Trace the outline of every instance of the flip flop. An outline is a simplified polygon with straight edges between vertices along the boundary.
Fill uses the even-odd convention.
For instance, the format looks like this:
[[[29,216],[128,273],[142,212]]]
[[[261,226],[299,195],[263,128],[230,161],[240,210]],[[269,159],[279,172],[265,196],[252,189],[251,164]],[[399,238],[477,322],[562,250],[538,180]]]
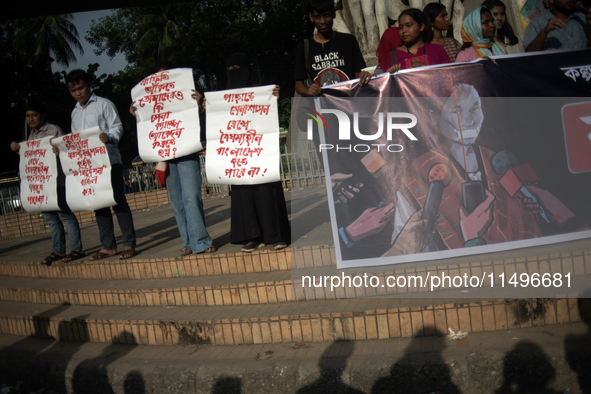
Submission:
[[[181,256],[185,256],[193,254],[192,249],[188,248],[186,249],[185,249],[181,252]]]
[[[218,249],[214,246],[211,246],[202,251],[197,253],[198,254],[211,253],[215,253],[217,250]]]
[[[54,252],[53,252],[41,262],[42,265],[51,266],[51,264],[55,261],[59,260],[65,257],[64,255],[60,256],[60,255]]]
[[[67,262],[65,263],[72,261],[85,257],[86,255],[83,251],[73,250],[67,255],[67,256],[62,259],[62,262]]]
[[[137,255],[139,253],[134,249],[130,249],[132,250],[124,250],[120,256],[119,255],[120,260],[128,259],[133,257]]]
[[[93,261],[99,260],[110,257],[114,256],[117,254],[107,254],[99,251],[94,254],[94,255],[90,257],[90,260]]]

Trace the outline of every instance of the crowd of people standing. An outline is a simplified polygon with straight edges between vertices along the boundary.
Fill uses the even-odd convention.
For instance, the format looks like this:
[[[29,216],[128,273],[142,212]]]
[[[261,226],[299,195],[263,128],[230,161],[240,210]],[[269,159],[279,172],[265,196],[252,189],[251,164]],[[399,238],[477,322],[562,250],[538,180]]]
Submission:
[[[507,19],[505,4],[500,0],[485,0],[482,5],[467,15],[462,23],[461,40],[445,35],[450,23],[447,7],[439,3],[428,3],[423,10],[411,8],[401,13],[395,26],[385,30],[376,52],[379,62],[378,71],[389,72],[424,66],[471,61],[478,58],[514,53],[519,40]],[[355,36],[334,31],[333,24],[336,14],[334,0],[310,0],[308,17],[315,28],[314,35],[297,44],[295,61],[295,91],[302,96],[319,96],[323,86],[358,78],[360,86],[366,85],[374,74],[368,71]],[[122,234],[123,251],[118,258],[127,259],[137,255],[135,230],[131,211],[125,198],[121,156],[117,145],[124,130],[117,110],[112,102],[93,93],[90,75],[81,70],[73,70],[66,77],[67,88],[76,103],[71,115],[71,128],[73,132],[99,126],[99,139],[105,144],[111,164],[111,180],[115,203],[114,208]],[[251,252],[268,244],[277,250],[287,247],[292,238],[283,190],[279,181],[265,184],[232,186],[230,239],[232,243],[243,244],[243,252]],[[168,194],[183,243],[180,256],[197,253],[213,253],[217,251],[206,229],[201,192],[201,174],[198,153],[168,161],[166,180]],[[547,0],[548,12],[532,20],[525,31],[523,46],[526,52],[555,49],[573,49],[589,47],[591,15],[576,11],[573,0]],[[44,212],[43,216],[50,227],[54,250],[41,264],[49,265],[58,260],[67,262],[84,257],[78,223],[62,197],[59,212]],[[91,261],[118,255],[114,233],[111,207],[95,210],[102,248],[91,256]],[[32,130],[29,139],[38,139],[48,136],[57,137],[63,134],[59,127],[46,121],[46,111],[33,99],[25,109],[26,122]],[[235,53],[227,58],[227,89],[253,86],[247,54]],[[64,224],[70,240],[71,253],[66,254]],[[63,175],[58,182],[58,195],[64,195]],[[205,107],[204,99],[196,93],[196,104]],[[19,143],[15,142],[10,146],[17,154],[20,149]],[[157,71],[171,68],[171,64],[162,64]],[[133,102],[129,111],[135,116]],[[279,86],[273,92],[278,98]]]

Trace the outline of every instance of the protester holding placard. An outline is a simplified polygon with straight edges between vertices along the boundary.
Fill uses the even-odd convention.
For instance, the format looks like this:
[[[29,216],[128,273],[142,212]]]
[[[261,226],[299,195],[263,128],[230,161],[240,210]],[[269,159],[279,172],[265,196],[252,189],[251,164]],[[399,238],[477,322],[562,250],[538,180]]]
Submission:
[[[72,133],[98,126],[100,130],[99,138],[105,145],[108,153],[111,166],[111,180],[113,191],[113,197],[117,204],[113,208],[116,214],[122,234],[124,249],[119,259],[128,259],[138,254],[135,249],[136,238],[132,215],[124,194],[124,185],[121,156],[118,148],[118,144],[123,132],[123,128],[115,105],[107,99],[95,95],[92,91],[90,76],[82,70],[73,70],[66,77],[66,82],[70,93],[77,103],[71,115],[71,123]],[[111,208],[106,208],[95,210],[102,248],[92,256],[90,260],[97,260],[116,255],[117,251]]]
[[[58,196],[58,201],[61,211],[46,211],[41,214],[43,218],[49,227],[53,244],[53,252],[40,263],[49,266],[55,261],[60,260],[67,262],[81,258],[86,255],[82,250],[81,238],[79,224],[76,217],[64,203],[65,187],[63,177],[58,177],[58,194],[62,197],[61,202]],[[25,106],[25,118],[28,125],[32,130],[27,141],[38,140],[48,137],[52,138],[64,135],[61,129],[58,125],[51,124],[46,121],[46,112],[41,103],[31,100]],[[64,230],[64,224],[68,233],[71,252],[66,256],[66,234]],[[21,148],[19,143],[13,142],[11,145],[11,149],[18,154]]]
[[[195,152],[186,156],[167,159],[166,184],[169,201],[174,212],[179,232],[184,243],[181,256],[189,255],[195,253],[213,253],[217,251],[206,229],[201,190],[202,183],[199,152]],[[157,73],[170,69],[172,65],[166,61],[159,65]],[[133,101],[130,107],[130,112],[137,120],[137,109]],[[201,136],[196,130],[188,130],[184,133],[190,131],[197,132],[196,138]],[[198,111],[194,111],[198,116],[197,122],[201,121]],[[174,118],[175,114],[171,112],[170,116]],[[201,144],[198,149],[201,150]]]
[[[421,10],[413,8],[402,11],[399,18],[400,34],[402,41],[402,45],[396,49],[396,64],[387,69],[388,72],[395,72],[399,70],[441,64],[450,63],[449,57],[443,46],[435,44],[430,42],[433,36],[432,27],[429,20]]]
[[[246,243],[241,251],[250,252],[271,243],[276,250],[285,248],[291,240],[291,231],[288,218],[285,199],[281,181],[250,185],[232,185],[231,204],[231,230],[230,239],[231,243]],[[252,76],[247,55],[243,53],[234,53],[226,59],[227,79],[227,89],[233,89],[247,87],[252,84]],[[275,97],[279,97],[279,86],[272,91]]]

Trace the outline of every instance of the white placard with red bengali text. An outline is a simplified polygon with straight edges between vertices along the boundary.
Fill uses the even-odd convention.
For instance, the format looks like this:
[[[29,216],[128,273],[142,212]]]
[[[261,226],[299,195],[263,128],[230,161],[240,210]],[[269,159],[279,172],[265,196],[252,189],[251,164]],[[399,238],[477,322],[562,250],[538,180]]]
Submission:
[[[56,211],[60,210],[58,203],[57,186],[58,167],[56,156],[53,152],[50,142],[52,137],[44,137],[46,138],[22,142],[20,145],[20,162],[19,166],[21,182],[21,186],[20,192],[22,207],[28,212]]]
[[[143,80],[132,89],[132,99],[135,103],[137,122],[138,144],[139,153],[144,162],[159,162],[181,157],[203,150],[200,138],[199,109],[195,101],[191,96],[194,83],[192,69],[188,68],[179,68],[163,71],[153,74]]]
[[[277,99],[271,94],[275,85],[268,86],[234,89],[215,92],[206,92],[205,96],[207,100],[207,151],[205,164],[208,181],[213,184],[261,184],[280,180],[279,165],[280,161],[279,138],[279,125]]]
[[[98,126],[53,139],[52,143],[59,148],[61,165],[66,177],[66,201],[72,211],[78,211],[95,210],[116,205],[113,195],[111,180],[111,166],[108,153],[105,144],[100,141],[99,136],[100,130]]]

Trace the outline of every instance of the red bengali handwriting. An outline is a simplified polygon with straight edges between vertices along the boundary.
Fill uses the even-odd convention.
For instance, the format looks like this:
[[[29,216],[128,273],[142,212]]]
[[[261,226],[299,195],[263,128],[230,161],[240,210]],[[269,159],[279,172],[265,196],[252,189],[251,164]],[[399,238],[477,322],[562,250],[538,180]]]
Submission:
[[[270,105],[266,105],[246,104],[247,105],[233,106],[230,109],[230,115],[244,116],[245,114],[250,113],[264,115],[268,115],[269,113]]]
[[[247,158],[232,158],[230,161],[233,167],[233,168],[240,167],[248,165],[248,161]]]
[[[52,175],[27,175],[26,177],[26,181],[30,183],[37,183],[35,182],[43,183],[47,183],[52,177]]]
[[[106,163],[100,167],[94,168],[92,159],[99,155],[107,155],[108,152],[105,146],[100,146],[89,149],[89,139],[82,139],[79,133],[75,133],[63,137],[66,147],[70,152],[67,153],[67,157],[72,160],[76,160],[77,169],[70,168],[69,171],[73,176],[79,178],[83,196],[96,195],[96,192],[93,186],[98,184],[98,176],[102,175],[107,167]]]
[[[76,170],[72,169],[69,169],[73,176],[80,176],[86,178],[92,177],[98,175],[102,175],[107,166],[105,165],[102,166],[97,168],[85,168]]]
[[[160,130],[172,128],[179,128],[179,127],[182,122],[183,121],[177,120],[170,120],[162,122],[156,124],[155,126],[156,130]]]
[[[263,135],[259,134],[256,134],[256,130],[249,130],[245,133],[225,133],[220,129],[220,144],[229,143],[237,143],[242,146],[245,142],[249,147],[251,143],[260,145],[262,141]]]
[[[71,150],[88,149],[88,139],[86,139],[82,140],[79,133],[72,133],[72,134],[64,136],[63,139],[65,145],[67,150]]]
[[[106,148],[107,147],[103,146],[102,147],[98,147],[87,149],[83,149],[71,152],[68,152],[67,156],[71,159],[76,159],[91,158],[97,155],[102,154],[107,154]]]
[[[30,149],[24,152],[23,157],[27,160],[24,171],[25,175],[24,179],[28,184],[29,193],[34,196],[27,196],[27,202],[32,205],[41,205],[48,202],[48,197],[43,195],[44,188],[44,184],[50,181],[53,175],[48,175],[50,167],[44,163],[41,159],[46,157],[48,149],[44,148],[41,148],[41,140],[26,141],[26,146]]]
[[[42,205],[47,199],[47,197],[42,195],[38,195],[40,196],[28,196],[27,198],[27,202],[31,205]]]
[[[158,150],[158,155],[163,158],[170,158],[172,152],[173,159],[174,157],[175,159],[177,148],[175,147],[171,148],[161,149]]]
[[[145,86],[151,84],[156,84],[166,80],[169,80],[169,72],[167,71],[163,71],[160,73],[151,75],[140,82],[141,86]]]
[[[173,81],[174,82],[158,83],[150,86],[146,86],[144,90],[147,94],[151,94],[158,93],[164,91],[168,92],[173,90],[175,87],[175,82]]]
[[[263,177],[267,170],[268,169],[264,169],[261,173],[261,167],[250,167],[250,169],[242,168],[234,168],[225,170],[225,176],[229,178],[240,178],[248,176],[252,177],[261,174]]]
[[[162,122],[167,121],[171,114],[171,111],[167,111],[167,112],[155,114],[151,115],[151,123],[160,122]]]
[[[40,157],[45,157],[47,150],[48,149],[33,149],[25,152],[24,155],[25,158]]]
[[[154,149],[158,147],[165,148],[169,148],[174,145],[176,145],[176,140],[174,139],[169,139],[171,140],[154,141],[152,144],[152,148]]]
[[[42,140],[32,140],[30,141],[26,141],[26,144],[27,148],[39,148],[41,145]]]
[[[152,140],[156,141],[161,139],[174,138],[174,137],[179,138],[181,135],[184,128],[178,128],[180,129],[161,131],[158,132],[152,131],[149,134],[149,139]]]
[[[260,147],[256,147],[252,148],[248,147],[234,148],[234,149],[226,147],[222,147],[217,149],[217,154],[221,156],[247,157],[251,157],[258,156],[263,152],[264,148]]]
[[[49,168],[49,166],[45,166],[43,162],[42,162],[37,165],[30,166],[26,165],[25,166],[25,172],[26,174],[39,175],[48,174]]]
[[[168,92],[156,94],[148,95],[143,97],[139,99],[138,104],[143,107],[147,104],[162,104],[166,102],[171,102],[174,100],[179,100],[179,101],[184,99],[184,94],[180,91],[174,91],[172,92]],[[164,108],[160,105],[157,109],[155,106],[155,111],[159,108]]]
[[[224,95],[224,99],[226,102],[239,104],[239,103],[243,101],[245,102],[249,102],[254,100],[255,94],[254,92],[248,92],[244,93],[240,93],[226,94]]]
[[[247,130],[249,127],[251,122],[249,119],[248,121],[244,120],[230,120],[227,126],[227,130],[233,130],[231,129],[240,130]]]

